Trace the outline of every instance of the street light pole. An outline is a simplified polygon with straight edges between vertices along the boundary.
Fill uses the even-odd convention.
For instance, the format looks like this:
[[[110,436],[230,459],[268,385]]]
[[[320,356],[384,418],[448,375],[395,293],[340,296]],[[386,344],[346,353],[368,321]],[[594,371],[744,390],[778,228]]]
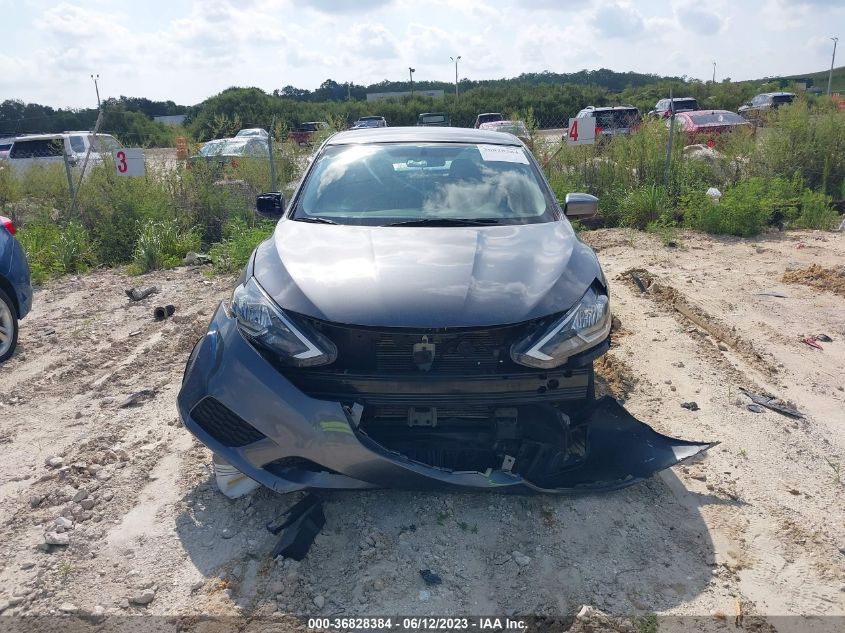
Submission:
[[[717,62],[713,61],[713,72],[712,81],[715,85],[716,64],[716,63]]]
[[[831,93],[832,75],[834,66],[835,58],[836,48],[838,41],[838,37],[832,37],[830,38],[834,43],[831,65],[830,70],[829,79],[827,91],[827,95],[830,97]]]
[[[91,77],[94,83],[98,105],[98,109],[100,109],[101,105],[99,93],[98,88],[98,84],[99,74],[94,75],[92,73]]]
[[[415,68],[409,67],[410,83],[410,90],[412,97],[413,95],[413,73],[415,72]]]
[[[457,57],[450,57],[450,61],[451,59],[455,64],[455,89],[456,99],[458,96],[458,63],[462,56],[458,55]]]

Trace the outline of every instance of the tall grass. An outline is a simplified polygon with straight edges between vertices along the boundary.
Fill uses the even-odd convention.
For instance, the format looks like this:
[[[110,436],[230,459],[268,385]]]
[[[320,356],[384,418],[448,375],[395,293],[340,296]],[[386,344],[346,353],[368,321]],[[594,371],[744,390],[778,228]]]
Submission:
[[[258,222],[253,209],[256,194],[269,190],[271,182],[269,160],[245,159],[223,169],[201,163],[189,166],[184,163],[153,164],[148,160],[146,177],[117,177],[111,164],[91,167],[79,190],[76,210],[71,213],[67,178],[62,164],[34,168],[20,175],[0,163],[0,214],[10,216],[19,226],[18,236],[27,254],[34,281],[38,284],[53,276],[80,271],[95,265],[128,265],[131,272],[138,273],[178,265],[188,250],[199,251],[215,247],[216,265],[219,270],[235,270],[242,265],[254,245],[271,232],[272,224]],[[274,150],[277,190],[297,179],[308,151],[288,143],[275,143]]]
[[[803,99],[780,109],[760,128],[748,127],[722,136],[713,151],[704,147],[685,147],[686,137],[679,131],[674,139],[670,167],[666,169],[668,132],[663,121],[645,121],[637,133],[627,136],[617,136],[594,146],[562,146],[547,167],[547,174],[557,196],[562,199],[567,191],[582,190],[599,196],[602,215],[607,226],[623,225],[643,229],[654,223],[664,226],[679,224],[705,231],[747,236],[760,232],[770,225],[800,228],[830,229],[839,217],[831,205],[832,197],[845,198],[845,113],[823,99],[811,108]],[[710,187],[718,188],[723,195],[719,203],[705,195]]]

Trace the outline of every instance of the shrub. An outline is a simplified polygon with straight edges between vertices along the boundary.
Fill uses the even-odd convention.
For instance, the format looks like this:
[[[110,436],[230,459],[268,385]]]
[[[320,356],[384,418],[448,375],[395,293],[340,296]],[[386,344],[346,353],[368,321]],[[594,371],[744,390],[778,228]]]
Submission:
[[[164,221],[148,221],[140,225],[138,232],[138,237],[134,252],[132,271],[138,273],[176,266],[180,263],[188,251],[195,251],[200,249],[200,239],[194,230],[182,231],[175,219]]]
[[[830,230],[836,227],[839,222],[839,215],[831,205],[831,198],[822,193],[809,190],[805,190],[801,195],[800,202],[800,213],[791,225],[797,228]]]
[[[254,226],[249,226],[244,220],[236,219],[227,223],[224,229],[225,237],[223,241],[212,246],[209,253],[216,271],[227,273],[237,272],[245,266],[254,248],[272,234],[275,224],[271,221],[262,221]]]
[[[59,272],[65,274],[81,272],[85,272],[94,261],[92,249],[88,234],[85,228],[79,222],[71,222],[59,231],[58,239],[53,244],[55,259]]]
[[[622,202],[620,210],[620,223],[624,226],[641,229],[645,229],[650,224],[656,222],[659,218],[671,216],[672,208],[671,202],[664,188],[653,184],[653,185],[640,187],[629,192]]]

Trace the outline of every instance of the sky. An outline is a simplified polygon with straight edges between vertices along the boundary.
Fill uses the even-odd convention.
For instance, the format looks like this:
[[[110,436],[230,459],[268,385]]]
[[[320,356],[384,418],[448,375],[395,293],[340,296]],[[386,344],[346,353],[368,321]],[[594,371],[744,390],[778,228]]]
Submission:
[[[314,89],[326,79],[359,84],[408,79],[408,66],[416,68],[415,80],[455,80],[451,56],[460,55],[459,77],[473,79],[512,77],[525,72],[566,72],[602,68],[710,79],[716,61],[716,78],[737,80],[813,72],[830,68],[833,35],[845,36],[845,0],[670,0],[629,2],[622,0],[353,0],[63,0],[0,0],[3,45],[0,49],[0,101],[11,98],[58,107],[96,107],[92,74],[99,74],[100,97],[136,96],[191,105],[232,86],[257,86],[269,92],[286,85]]]

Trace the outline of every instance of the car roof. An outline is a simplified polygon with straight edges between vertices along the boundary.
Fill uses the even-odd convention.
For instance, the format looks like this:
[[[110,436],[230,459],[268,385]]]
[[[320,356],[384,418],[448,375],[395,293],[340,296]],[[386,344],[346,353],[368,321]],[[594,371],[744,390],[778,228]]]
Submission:
[[[614,106],[602,106],[598,107],[594,106],[589,106],[585,107],[582,111],[590,110],[591,111],[596,111],[619,110],[625,110],[638,109],[632,105],[616,105]]]
[[[68,131],[64,132],[31,134],[26,134],[15,137],[15,141],[34,140],[58,139],[66,136],[87,135],[92,135],[93,131]],[[102,133],[98,133],[97,136],[112,137],[112,134]]]
[[[369,128],[353,131],[340,132],[328,138],[327,145],[333,145],[406,142],[478,143],[500,145],[513,145],[522,146],[521,142],[515,137],[495,131],[478,130],[471,128],[443,127],[414,127]]]
[[[761,94],[757,96],[795,96],[795,94],[793,93],[781,91],[777,91],[775,92],[759,93]]]

